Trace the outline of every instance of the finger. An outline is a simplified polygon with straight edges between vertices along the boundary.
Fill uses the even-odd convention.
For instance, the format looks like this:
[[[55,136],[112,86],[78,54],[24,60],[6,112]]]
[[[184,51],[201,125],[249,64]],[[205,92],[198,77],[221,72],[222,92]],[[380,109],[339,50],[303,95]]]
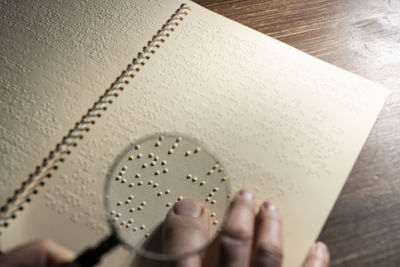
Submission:
[[[46,266],[59,264],[67,262],[72,261],[75,257],[74,253],[63,247],[59,245],[53,241],[48,239],[42,239],[16,248],[5,254],[1,256],[0,260],[0,264],[4,264],[6,266]]]
[[[252,191],[242,190],[235,198],[232,203],[230,212],[228,216],[226,224],[221,234],[220,241],[219,266],[228,267],[232,266],[239,267],[249,266],[254,226],[254,219],[255,201]]]
[[[313,245],[309,251],[308,255],[304,264],[304,267],[328,267],[330,263],[330,257],[329,252],[327,247],[324,243],[320,242],[317,242],[317,243]]]
[[[259,211],[256,218],[256,222],[255,237],[253,249],[253,267],[280,267],[282,264],[282,251],[283,243],[281,221],[279,213],[277,209],[276,205],[271,202],[264,202],[260,207]]]
[[[174,205],[167,215],[163,228],[163,249],[165,253],[175,255],[194,252],[204,246],[208,242],[209,236],[209,225],[207,216],[206,216],[204,207],[200,204],[192,200],[182,200]],[[200,256],[196,254],[173,263],[174,266],[185,267],[201,267],[201,261]]]

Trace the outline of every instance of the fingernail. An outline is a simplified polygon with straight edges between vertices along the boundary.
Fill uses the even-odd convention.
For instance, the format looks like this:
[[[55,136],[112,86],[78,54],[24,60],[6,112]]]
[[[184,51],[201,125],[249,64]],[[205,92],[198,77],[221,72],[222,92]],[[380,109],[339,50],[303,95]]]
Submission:
[[[253,192],[252,192],[248,190],[242,190],[241,192],[240,190],[240,194],[245,200],[250,201],[251,201],[254,199],[254,195]]]
[[[175,214],[183,216],[196,217],[194,218],[201,217],[202,213],[202,206],[198,203],[194,201],[188,200],[184,200],[175,204],[173,208]]]
[[[321,242],[317,242],[315,245],[315,251],[316,255],[322,258],[326,256],[327,254],[327,248],[325,244]]]
[[[265,201],[263,204],[263,206],[267,212],[273,212],[277,211],[277,207],[275,203],[271,201]]]

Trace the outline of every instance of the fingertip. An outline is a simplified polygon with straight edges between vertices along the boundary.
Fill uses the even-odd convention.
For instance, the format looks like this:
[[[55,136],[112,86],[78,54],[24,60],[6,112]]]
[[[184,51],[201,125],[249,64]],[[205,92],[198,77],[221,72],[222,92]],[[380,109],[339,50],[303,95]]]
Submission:
[[[304,267],[316,267],[314,266],[328,267],[329,265],[330,260],[330,256],[328,248],[324,243],[319,241],[312,246],[308,254]]]

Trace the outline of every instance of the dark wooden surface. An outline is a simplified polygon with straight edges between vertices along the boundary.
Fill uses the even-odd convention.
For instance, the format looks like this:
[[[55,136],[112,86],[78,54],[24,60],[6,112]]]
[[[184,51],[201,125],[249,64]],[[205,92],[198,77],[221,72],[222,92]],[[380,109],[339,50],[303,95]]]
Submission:
[[[380,266],[400,267],[400,261],[400,0],[279,0],[194,0],[198,3],[218,13],[280,40],[321,59],[381,84],[391,88],[392,92],[326,224],[319,238],[327,243],[330,249],[332,258],[332,266],[353,266],[357,267]]]

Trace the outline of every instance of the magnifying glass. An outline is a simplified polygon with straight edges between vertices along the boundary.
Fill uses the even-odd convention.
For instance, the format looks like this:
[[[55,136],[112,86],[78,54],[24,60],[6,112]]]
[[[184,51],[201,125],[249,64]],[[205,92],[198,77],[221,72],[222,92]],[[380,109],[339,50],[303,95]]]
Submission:
[[[86,251],[79,256],[76,261],[81,266],[92,266],[97,263],[102,255],[120,243],[140,256],[159,261],[170,261],[177,260],[202,251],[212,243],[224,222],[229,206],[229,199],[231,190],[230,183],[221,162],[217,159],[198,141],[192,138],[176,134],[161,134],[146,137],[127,147],[117,159],[108,175],[105,190],[105,207],[112,232],[111,236],[99,243],[97,247]],[[209,225],[209,238],[198,246],[178,253],[164,248],[161,235],[164,221],[169,211],[176,203],[185,199],[195,200],[204,206]]]

